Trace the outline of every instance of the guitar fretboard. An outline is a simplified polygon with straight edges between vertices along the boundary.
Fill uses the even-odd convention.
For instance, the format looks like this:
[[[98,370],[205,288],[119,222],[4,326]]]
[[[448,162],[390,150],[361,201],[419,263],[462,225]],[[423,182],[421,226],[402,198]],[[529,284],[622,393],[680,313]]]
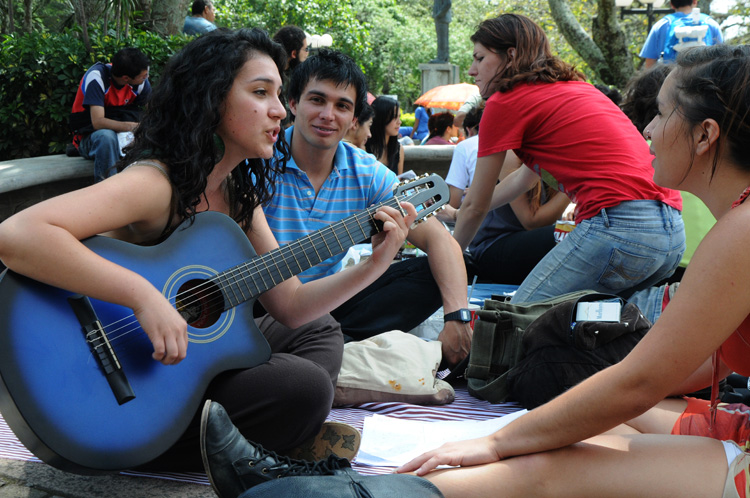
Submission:
[[[225,311],[261,294],[287,279],[302,272],[335,255],[346,251],[350,247],[367,239],[380,231],[379,226],[373,216],[380,206],[399,208],[398,198],[394,197],[386,201],[299,239],[220,273],[212,279],[224,293]]]

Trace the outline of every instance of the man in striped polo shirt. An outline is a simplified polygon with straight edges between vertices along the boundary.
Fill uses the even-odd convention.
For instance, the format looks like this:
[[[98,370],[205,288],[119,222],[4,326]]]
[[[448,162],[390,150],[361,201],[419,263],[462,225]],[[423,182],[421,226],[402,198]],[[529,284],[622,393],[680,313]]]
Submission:
[[[398,181],[395,174],[369,154],[341,141],[365,102],[367,89],[364,76],[355,62],[339,52],[325,50],[300,64],[291,77],[288,90],[289,108],[295,116],[295,126],[286,130],[286,139],[290,145],[292,157],[275,188],[273,199],[263,207],[268,222],[279,243],[283,245],[390,198]],[[373,284],[330,313],[341,323],[343,333],[357,341],[393,329],[409,330],[422,322],[442,305],[448,319],[439,337],[443,344],[444,361],[454,365],[469,353],[472,332],[460,310],[467,308],[467,286],[465,265],[460,248],[447,230],[435,219],[430,219],[410,231],[408,240],[428,254],[427,258],[414,258],[392,264],[388,271]],[[299,277],[303,282],[334,273],[344,255],[337,255],[302,273]]]

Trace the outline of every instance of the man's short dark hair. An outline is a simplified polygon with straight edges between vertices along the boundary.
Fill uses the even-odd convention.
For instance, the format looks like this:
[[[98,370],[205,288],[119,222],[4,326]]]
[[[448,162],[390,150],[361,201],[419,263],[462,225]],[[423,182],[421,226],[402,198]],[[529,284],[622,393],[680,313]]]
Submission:
[[[671,4],[674,9],[678,9],[682,7],[689,6],[693,4],[693,0],[671,0]]]
[[[367,87],[365,77],[361,69],[351,58],[340,52],[323,48],[319,53],[308,58],[294,69],[290,79],[288,91],[288,99],[298,102],[305,88],[311,80],[330,81],[339,86],[353,86],[356,93],[354,115],[358,116],[366,103]]]
[[[111,61],[112,65],[112,75],[117,77],[128,76],[133,79],[145,70],[149,68],[150,64],[148,57],[136,48],[123,48],[115,54]]]
[[[191,9],[191,15],[196,16],[200,15],[203,13],[207,6],[212,5],[212,2],[208,0],[194,0]]]

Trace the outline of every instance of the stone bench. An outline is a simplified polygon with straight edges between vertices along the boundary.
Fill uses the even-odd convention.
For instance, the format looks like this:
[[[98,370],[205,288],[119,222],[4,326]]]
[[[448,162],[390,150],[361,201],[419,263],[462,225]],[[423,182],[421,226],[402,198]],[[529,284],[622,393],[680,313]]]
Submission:
[[[93,184],[93,162],[79,157],[68,157],[61,154],[0,162],[0,222],[24,208],[51,197]],[[412,170],[419,175],[425,173],[436,173],[443,177],[447,174],[453,152],[454,146],[447,145],[437,146],[405,146],[405,171]]]
[[[93,183],[94,173],[93,161],[87,160],[80,157],[69,157],[61,154],[0,162],[0,221],[21,210],[40,201]]]

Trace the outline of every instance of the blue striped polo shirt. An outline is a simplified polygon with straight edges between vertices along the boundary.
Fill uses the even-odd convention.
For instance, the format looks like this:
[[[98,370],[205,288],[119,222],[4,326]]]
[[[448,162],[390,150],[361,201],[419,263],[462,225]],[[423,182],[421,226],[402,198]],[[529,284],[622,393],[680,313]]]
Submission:
[[[286,172],[278,178],[273,198],[263,208],[268,223],[280,245],[284,245],[392,197],[394,188],[398,183],[396,175],[372,155],[345,142],[339,142],[334,158],[333,168],[317,195],[306,173],[299,168],[293,159],[288,160]],[[337,272],[344,253],[330,258],[300,274],[299,278],[305,283]],[[286,141],[291,144],[293,131],[293,127],[286,130]]]

